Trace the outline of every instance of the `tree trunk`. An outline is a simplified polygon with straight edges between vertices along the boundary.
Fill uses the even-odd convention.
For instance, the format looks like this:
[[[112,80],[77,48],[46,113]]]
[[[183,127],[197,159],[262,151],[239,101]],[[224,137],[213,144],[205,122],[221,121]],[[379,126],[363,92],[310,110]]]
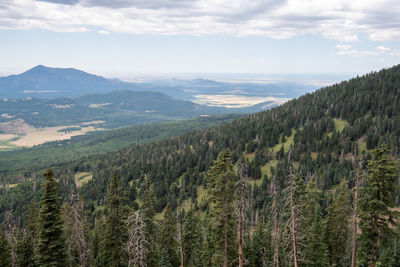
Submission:
[[[356,153],[355,160],[355,165],[354,186],[354,190],[353,217],[352,222],[353,220],[352,239],[352,258],[351,267],[356,267],[356,251],[357,245],[356,241],[358,226],[357,214],[358,204],[358,196],[359,176],[359,168],[358,157],[358,153]]]
[[[296,220],[294,208],[293,193],[293,183],[292,170],[290,167],[290,175],[289,173],[290,179],[290,199],[291,219],[291,223],[293,251],[294,267],[298,267],[298,260],[297,243]]]
[[[274,226],[275,246],[274,255],[274,259],[275,267],[280,267],[280,263],[279,246],[279,227],[278,214],[277,195],[277,190],[276,177],[274,177],[273,182],[273,208]]]
[[[242,248],[243,242],[243,219],[244,199],[244,192],[245,188],[244,179],[243,166],[242,162],[239,162],[239,182],[238,186],[239,194],[239,200],[238,231],[238,245],[239,267],[243,267],[243,246]]]
[[[227,236],[227,234],[225,230],[224,239],[224,258],[223,267],[227,267],[228,249],[227,248],[228,245]]]
[[[179,223],[178,221],[179,230],[179,237],[180,253],[181,267],[184,267],[184,258],[183,241],[182,224],[182,216],[180,213],[179,218]]]

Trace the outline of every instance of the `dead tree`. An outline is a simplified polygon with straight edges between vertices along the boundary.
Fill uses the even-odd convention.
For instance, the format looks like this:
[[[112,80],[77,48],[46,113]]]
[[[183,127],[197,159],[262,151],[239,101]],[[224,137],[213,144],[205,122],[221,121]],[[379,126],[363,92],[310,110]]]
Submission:
[[[181,267],[184,267],[184,256],[183,239],[183,232],[182,227],[183,229],[182,223],[183,225],[182,218],[182,212],[178,212],[177,221],[178,219],[178,239],[180,250],[180,255]]]
[[[274,263],[275,267],[280,267],[280,262],[279,245],[280,247],[279,240],[279,234],[280,236],[279,229],[279,221],[278,196],[278,192],[277,187],[276,176],[274,176],[272,182],[272,191],[273,199],[272,208],[274,224],[274,228],[273,233],[275,246],[274,255]]]
[[[244,170],[243,161],[241,158],[238,163],[238,168],[239,180],[237,184],[236,191],[236,193],[238,197],[238,226],[237,231],[238,245],[239,267],[243,267],[244,262],[243,251],[243,231],[244,217],[245,199],[246,191],[245,174]]]
[[[354,166],[355,170],[354,177],[354,189],[353,210],[353,215],[352,222],[353,226],[352,233],[352,261],[351,265],[352,267],[356,267],[356,256],[357,242],[356,242],[358,227],[358,220],[357,216],[358,208],[358,197],[359,177],[359,166],[357,148],[356,150],[354,160]]]
[[[128,228],[128,240],[126,244],[125,249],[129,257],[128,266],[143,267],[147,267],[146,260],[147,256],[151,250],[151,246],[149,241],[147,239],[148,234],[146,232],[146,224],[143,218],[142,211],[134,211],[128,218],[126,223]]]
[[[86,266],[91,267],[91,251],[86,241],[85,236],[84,213],[84,207],[83,202],[80,198],[79,194],[77,193],[72,195],[72,206],[71,210],[73,222],[73,229],[75,236],[78,248],[80,266]]]
[[[297,232],[297,225],[296,216],[294,208],[294,196],[293,198],[294,193],[293,178],[292,172],[292,168],[290,167],[289,177],[290,183],[290,201],[291,221],[291,231],[292,239],[293,251],[293,255],[294,267],[298,267],[298,251]]]

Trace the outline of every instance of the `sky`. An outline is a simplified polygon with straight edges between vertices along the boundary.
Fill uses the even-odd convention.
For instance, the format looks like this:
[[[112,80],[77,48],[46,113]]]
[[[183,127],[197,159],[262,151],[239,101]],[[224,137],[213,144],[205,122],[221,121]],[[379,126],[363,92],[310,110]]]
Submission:
[[[0,75],[15,74],[40,64],[53,67],[71,67],[106,76],[128,76],[132,74],[187,73],[345,73],[362,74],[399,64],[400,60],[400,1],[396,0],[240,0],[47,0],[38,1],[26,0],[0,0]]]

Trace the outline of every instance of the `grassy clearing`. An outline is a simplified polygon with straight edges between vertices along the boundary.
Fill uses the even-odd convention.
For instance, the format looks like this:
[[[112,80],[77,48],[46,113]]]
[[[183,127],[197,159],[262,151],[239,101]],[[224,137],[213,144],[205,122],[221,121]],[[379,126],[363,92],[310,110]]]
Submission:
[[[92,180],[92,174],[88,172],[79,172],[75,174],[75,183],[77,188],[79,188],[86,183]]]
[[[295,132],[296,134],[296,130],[292,129],[291,134],[289,137],[286,137],[286,141],[283,144],[285,152],[286,153],[287,153],[290,147],[294,142],[293,143]],[[280,143],[274,146],[273,150],[274,152],[278,152],[281,148],[282,144],[280,141]]]
[[[342,132],[345,127],[348,126],[349,126],[349,124],[346,120],[338,119],[332,119],[334,120],[335,128],[336,131]]]
[[[272,160],[265,164],[266,165],[261,166],[261,169],[262,179],[260,179],[260,180],[264,179],[265,175],[265,174],[269,177],[271,177],[271,167],[276,168],[278,161],[276,160]]]
[[[365,140],[359,140],[358,143],[359,147],[359,151],[361,152],[365,151],[366,153],[367,149],[367,144]]]

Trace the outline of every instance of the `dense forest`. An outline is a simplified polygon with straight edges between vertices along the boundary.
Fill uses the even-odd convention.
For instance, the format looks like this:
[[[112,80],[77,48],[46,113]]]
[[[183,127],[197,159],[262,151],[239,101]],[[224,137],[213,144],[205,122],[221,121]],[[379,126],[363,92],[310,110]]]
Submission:
[[[147,144],[140,144],[119,150],[55,165],[42,176],[31,170],[30,179],[12,188],[3,183],[0,206],[3,225],[0,236],[0,252],[3,266],[252,266],[400,266],[400,251],[398,221],[399,202],[398,177],[398,152],[400,144],[400,65],[321,89],[267,111],[248,115],[218,126]],[[78,183],[83,174],[87,179],[84,183]]]

